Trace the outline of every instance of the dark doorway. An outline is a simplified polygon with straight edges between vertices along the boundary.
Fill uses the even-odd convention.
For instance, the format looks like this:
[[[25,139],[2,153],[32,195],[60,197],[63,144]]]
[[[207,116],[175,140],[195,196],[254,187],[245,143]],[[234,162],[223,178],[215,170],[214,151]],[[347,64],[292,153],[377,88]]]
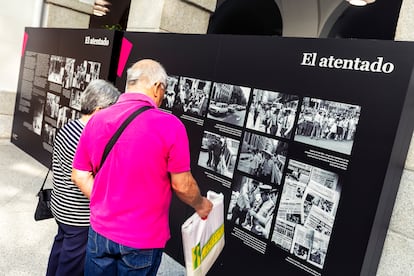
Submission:
[[[280,12],[278,7],[274,0],[227,0],[225,1],[219,1],[217,9],[211,16],[207,33],[212,34],[229,34],[252,35],[273,35],[282,36],[282,26],[283,24]]]

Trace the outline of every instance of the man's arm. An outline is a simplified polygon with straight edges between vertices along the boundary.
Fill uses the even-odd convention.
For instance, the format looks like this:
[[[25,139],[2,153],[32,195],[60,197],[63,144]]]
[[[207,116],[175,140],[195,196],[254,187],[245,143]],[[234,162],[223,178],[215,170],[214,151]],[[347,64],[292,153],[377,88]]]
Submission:
[[[198,185],[196,181],[190,172],[184,172],[182,173],[171,173],[171,179],[172,187],[174,191],[180,200],[194,208],[198,215],[202,218],[206,218],[212,209],[213,205],[210,200],[205,197],[201,196],[200,191]]]
[[[90,198],[91,193],[94,181],[94,177],[92,173],[93,172],[78,170],[74,168],[73,167],[71,177],[72,181],[76,184],[83,194],[88,198]]]

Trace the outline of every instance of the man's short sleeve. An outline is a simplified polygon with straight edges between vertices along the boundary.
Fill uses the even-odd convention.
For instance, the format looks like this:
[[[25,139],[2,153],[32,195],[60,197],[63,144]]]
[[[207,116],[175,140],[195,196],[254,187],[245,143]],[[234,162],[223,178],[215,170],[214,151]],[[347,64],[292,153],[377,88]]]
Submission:
[[[183,172],[190,171],[190,154],[188,136],[186,130],[184,126],[178,119],[172,132],[169,133],[175,133],[175,135],[171,135],[171,146],[168,158],[168,165],[167,170],[171,173],[178,173]]]

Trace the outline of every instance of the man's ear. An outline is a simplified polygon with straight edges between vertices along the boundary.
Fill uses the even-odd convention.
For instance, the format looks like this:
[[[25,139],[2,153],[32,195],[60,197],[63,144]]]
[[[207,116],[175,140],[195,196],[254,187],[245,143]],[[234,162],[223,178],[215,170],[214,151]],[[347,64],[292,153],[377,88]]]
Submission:
[[[155,88],[154,95],[157,99],[158,98],[162,96],[162,93],[164,90],[163,84],[160,82],[158,82],[154,84]]]
[[[158,82],[154,84],[152,88],[152,92],[153,98],[157,105],[158,106],[160,106],[162,103],[164,96],[163,92],[164,90],[163,84],[159,82]]]
[[[160,90],[160,83],[158,82],[154,84],[154,96],[159,97],[160,92],[159,88]]]

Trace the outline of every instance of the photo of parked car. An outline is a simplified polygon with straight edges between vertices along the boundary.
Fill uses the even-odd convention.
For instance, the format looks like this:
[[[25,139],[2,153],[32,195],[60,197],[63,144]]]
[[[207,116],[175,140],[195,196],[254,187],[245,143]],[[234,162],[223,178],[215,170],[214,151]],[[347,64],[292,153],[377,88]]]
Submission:
[[[246,108],[250,95],[251,88],[228,84],[222,83],[213,83],[209,105],[208,107],[207,118],[242,127],[244,123],[246,114]]]
[[[229,107],[227,103],[226,103],[216,102],[218,103],[210,104],[209,108],[209,112],[211,115],[218,116],[222,116],[226,115],[229,111]]]

